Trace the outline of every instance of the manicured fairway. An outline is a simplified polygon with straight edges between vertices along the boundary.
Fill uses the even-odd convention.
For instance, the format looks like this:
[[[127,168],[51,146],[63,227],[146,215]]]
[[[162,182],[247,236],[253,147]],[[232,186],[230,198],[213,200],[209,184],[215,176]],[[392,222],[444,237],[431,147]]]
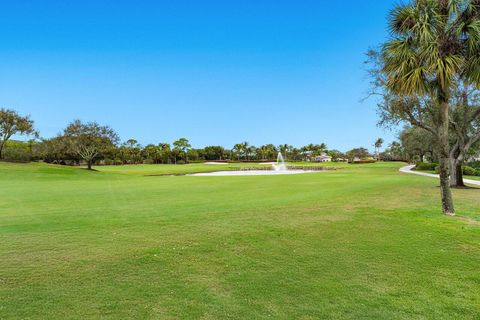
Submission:
[[[99,168],[99,172],[40,164],[0,164],[0,319],[82,319],[95,318],[118,319],[320,319],[480,319],[480,189],[453,190],[459,215],[451,219],[440,214],[438,183],[435,179],[399,173],[398,168],[403,164],[389,163],[354,166],[345,165],[342,170],[290,176],[227,177],[143,176],[153,171],[161,173],[189,172],[188,166],[121,167]],[[192,165],[195,172],[202,171],[206,165]],[[211,170],[225,170],[210,165]]]

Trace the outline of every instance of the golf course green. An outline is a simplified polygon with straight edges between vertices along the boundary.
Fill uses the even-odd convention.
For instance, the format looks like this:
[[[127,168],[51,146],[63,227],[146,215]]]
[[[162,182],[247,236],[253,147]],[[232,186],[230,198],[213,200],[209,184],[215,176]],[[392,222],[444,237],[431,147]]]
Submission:
[[[437,179],[399,173],[402,163],[381,163],[356,165],[341,164],[339,170],[292,175],[230,177],[150,176],[156,175],[227,170],[239,165],[154,165],[95,167],[95,173],[79,168],[38,163],[22,164],[0,163],[0,318],[59,319],[323,319],[480,319],[480,188],[453,189],[457,210],[456,218],[441,214]]]

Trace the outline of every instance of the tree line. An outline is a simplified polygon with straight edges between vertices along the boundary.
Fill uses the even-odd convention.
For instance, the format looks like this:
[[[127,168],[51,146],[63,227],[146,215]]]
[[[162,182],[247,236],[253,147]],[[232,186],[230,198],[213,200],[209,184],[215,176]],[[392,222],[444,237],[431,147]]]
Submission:
[[[288,144],[277,145],[269,144],[255,146],[245,142],[237,143],[230,149],[214,145],[201,148],[193,148],[188,139],[180,138],[172,143],[163,142],[156,144],[140,145],[136,139],[130,139],[121,143],[119,136],[115,130],[107,125],[101,125],[96,122],[84,122],[76,120],[67,125],[57,136],[48,139],[40,138],[39,132],[34,128],[34,122],[30,117],[19,115],[16,111],[3,108],[0,112],[0,159],[21,161],[42,160],[49,163],[64,164],[86,164],[89,170],[95,164],[113,165],[130,164],[176,164],[196,161],[275,161],[279,152],[290,161],[306,161],[314,159],[318,155],[329,155],[333,161],[339,161],[359,159],[365,159],[372,156],[366,148],[356,148],[344,153],[337,150],[328,150],[326,143],[310,144],[298,148]],[[28,135],[33,138],[26,142],[10,141],[13,135]],[[377,152],[384,140],[378,139],[375,146]]]

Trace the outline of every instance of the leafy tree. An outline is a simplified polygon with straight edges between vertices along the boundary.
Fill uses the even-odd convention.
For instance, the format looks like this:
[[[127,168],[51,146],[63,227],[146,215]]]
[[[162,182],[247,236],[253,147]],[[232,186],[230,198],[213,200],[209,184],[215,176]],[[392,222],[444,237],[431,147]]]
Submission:
[[[358,147],[360,148],[355,148],[351,150],[347,151],[346,155],[350,162],[352,162],[357,158],[361,160],[366,158],[369,157],[370,157],[370,155],[367,149],[362,147]]]
[[[190,143],[189,142],[186,138],[180,138],[180,139],[176,141],[173,143],[174,147],[178,152],[178,154],[183,154],[185,163],[188,163],[188,151],[191,147]]]
[[[95,122],[83,123],[79,120],[75,120],[67,126],[67,127],[64,131],[64,135],[68,140],[70,150],[78,155],[87,162],[88,169],[91,171],[94,159],[102,153],[107,152],[118,143],[119,138],[116,132],[108,126],[102,126]]]
[[[408,161],[414,161],[416,157],[420,161],[425,161],[428,155],[429,161],[436,161],[436,157],[434,148],[435,142],[435,137],[429,132],[424,129],[417,127],[405,127],[402,132],[401,131],[399,137],[402,145],[402,149],[406,156]]]
[[[206,146],[203,151],[205,160],[221,160],[224,158],[225,154],[225,150],[223,147],[219,146]]]
[[[338,159],[342,159],[346,158],[346,155],[340,151],[338,150],[329,150],[327,153],[328,155],[332,157],[332,161],[336,162],[340,160]]]
[[[131,148],[133,148],[137,146],[138,146],[138,141],[135,139],[128,139],[125,143],[125,145]]]
[[[406,127],[399,135],[403,152],[405,153],[409,161],[415,160],[416,155],[419,161],[425,161],[427,154],[432,161],[435,157],[434,150],[434,136],[429,132],[422,128],[416,127]]]
[[[480,95],[479,90],[476,90],[464,82],[462,86],[452,94],[454,106],[451,111],[450,121],[451,129],[451,135],[450,166],[451,170],[450,185],[454,187],[464,186],[463,175],[463,165],[471,150],[480,140]]]
[[[49,163],[54,162],[58,163],[62,160],[71,158],[69,146],[68,142],[66,137],[62,136],[59,136],[48,139],[45,139],[36,145],[35,144],[34,152],[38,157],[44,160]]]
[[[382,158],[386,160],[403,161],[405,160],[403,147],[402,147],[401,143],[397,142],[398,141],[393,141],[388,147],[382,154]]]
[[[38,134],[34,128],[34,122],[27,116],[21,116],[15,111],[9,109],[1,108],[0,111],[0,159],[3,159],[3,152],[6,144],[9,139],[14,135],[33,135],[38,136]]]

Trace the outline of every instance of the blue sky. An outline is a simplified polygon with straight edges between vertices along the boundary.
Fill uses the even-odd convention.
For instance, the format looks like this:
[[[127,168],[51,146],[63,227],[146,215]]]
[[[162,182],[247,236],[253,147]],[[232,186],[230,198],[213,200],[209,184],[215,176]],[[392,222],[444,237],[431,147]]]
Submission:
[[[116,129],[123,140],[134,138],[143,144],[169,142],[181,137],[187,137],[194,146],[221,145],[228,147],[245,140],[256,145],[268,143],[300,145],[325,142],[329,147],[344,150],[359,146],[370,147],[378,136],[390,142],[396,134],[376,127],[377,118],[374,100],[360,102],[369,86],[363,63],[367,49],[383,41],[387,35],[386,16],[394,1],[375,0],[309,1],[208,1],[17,1],[3,0],[0,4],[0,105],[32,116],[43,137],[50,137],[60,132],[68,122],[76,118],[110,125]]]

